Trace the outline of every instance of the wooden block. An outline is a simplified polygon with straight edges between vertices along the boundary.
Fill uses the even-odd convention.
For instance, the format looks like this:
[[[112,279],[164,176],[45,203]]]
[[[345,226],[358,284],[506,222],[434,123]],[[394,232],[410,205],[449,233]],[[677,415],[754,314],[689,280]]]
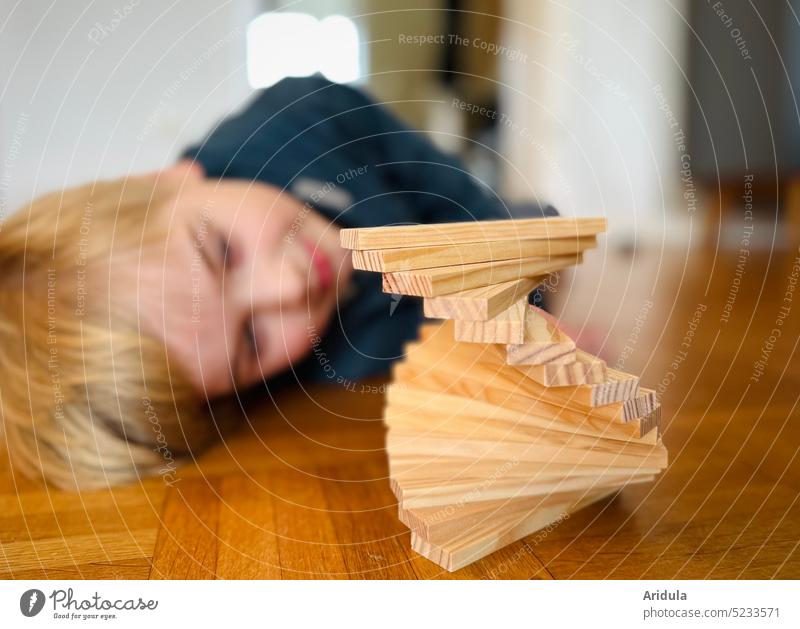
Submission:
[[[536,509],[523,519],[516,515],[503,520],[499,526],[493,521],[489,528],[478,527],[461,531],[461,534],[441,544],[430,543],[417,533],[412,531],[411,540],[413,550],[449,571],[453,572],[489,554],[550,524],[559,520],[593,502],[600,500],[617,492],[618,488],[612,489],[599,489],[595,492],[583,495],[581,499],[574,499]]]
[[[557,461],[523,463],[493,459],[468,459],[452,457],[425,458],[412,456],[396,455],[390,461],[390,476],[401,481],[418,481],[425,480],[441,482],[453,479],[481,479],[490,480],[498,477],[529,478],[540,475],[550,476],[567,474],[575,476],[584,475],[595,476],[607,473],[608,468],[599,466],[575,465],[561,463]],[[660,473],[661,468],[625,467],[615,466],[615,470],[633,475],[637,473],[651,475]]]
[[[660,439],[661,408],[652,389],[639,389],[639,378],[607,367],[603,361],[572,346],[575,362],[508,365],[509,345],[571,343],[554,319],[521,300],[489,321],[450,321],[438,326],[423,326],[418,342],[407,344],[405,361],[394,366],[395,383],[387,389],[384,418],[388,428],[386,439],[392,490],[398,499],[398,516],[411,530],[412,548],[451,571],[455,570],[629,484],[650,482],[667,466],[668,454]],[[522,339],[523,343],[496,344],[504,335]]]
[[[401,504],[398,505],[398,516],[402,523],[428,541],[445,541],[454,537],[473,527],[482,525],[488,521],[497,522],[501,517],[504,521],[507,515],[515,514],[526,515],[547,505],[548,500],[552,503],[553,497],[532,496],[508,500],[489,500],[472,502],[461,504],[414,509],[406,508]]]
[[[639,377],[606,367],[607,378],[598,384],[552,388],[543,393],[544,389],[536,381],[530,380],[523,383],[516,380],[516,390],[530,390],[532,395],[546,397],[551,400],[560,399],[566,404],[578,408],[592,409],[596,412],[624,421],[633,417],[624,410],[621,402],[637,396],[639,385]],[[407,345],[409,349],[421,352],[431,351],[468,365],[482,364],[493,367],[498,366],[495,373],[499,375],[515,374],[506,369],[514,367],[505,365],[505,347],[501,352],[496,345],[484,345],[453,342],[455,326],[453,320],[440,323],[429,323],[420,327],[420,342]]]
[[[567,364],[574,363],[577,358],[576,347],[574,341],[560,329],[554,319],[541,309],[530,306],[526,315],[524,340],[522,344],[509,344],[506,349],[506,363],[513,365],[538,365],[546,363],[559,364]]]
[[[503,343],[508,345],[507,352],[512,354],[512,364],[536,365],[548,362],[563,364],[574,363],[577,358],[574,342],[553,323],[554,319],[549,314],[534,306],[528,304],[526,298],[519,301],[492,319],[485,321],[466,321],[455,319],[454,336],[457,341],[479,343]],[[555,360],[544,360],[548,356],[553,356]]]
[[[400,392],[390,386],[388,390],[384,418],[387,424],[397,421],[409,421],[407,417],[422,414],[428,423],[419,425],[420,430],[433,431],[453,413],[512,422],[516,425],[528,425],[550,430],[616,440],[655,444],[661,431],[652,431],[654,427],[660,428],[661,410],[658,406],[649,414],[629,420],[618,417],[606,417],[596,409],[585,410],[572,408],[542,399],[531,400],[522,394],[495,389],[477,380],[463,379],[453,384],[447,384],[447,377],[425,375],[417,378],[412,365],[398,367]]]
[[[519,343],[524,342],[525,334],[525,323],[526,313],[528,309],[527,296],[493,318],[486,321],[455,321],[454,334],[455,340],[460,342],[483,343]]]
[[[580,492],[564,492],[549,496],[534,496],[502,501],[493,500],[432,507],[406,508],[399,503],[398,514],[402,522],[415,533],[431,543],[444,545],[460,538],[468,531],[480,531],[480,535],[492,530],[496,532],[509,527],[513,521],[518,521],[527,517],[532,513],[542,511],[557,505],[567,505],[578,496]]]
[[[592,236],[580,238],[509,240],[489,241],[450,245],[411,247],[371,250],[355,250],[352,255],[353,266],[357,269],[379,272],[391,272],[469,264],[473,263],[535,257],[547,258],[580,252],[596,246],[596,238]]]
[[[522,373],[546,387],[560,387],[604,383],[606,379],[606,365],[604,361],[585,352],[576,349],[576,362],[563,364],[557,363],[550,363],[535,365],[514,365],[513,367]]]
[[[646,413],[637,413],[635,405],[623,409],[622,403],[638,395],[639,387],[639,377],[606,366],[606,380],[592,384],[553,388],[542,394],[551,400],[560,399],[572,406],[584,408],[613,417],[618,417],[620,421],[628,421]],[[478,362],[495,365],[505,362],[494,346],[485,346],[454,343],[455,324],[452,320],[441,323],[431,323],[420,327],[420,340],[427,348],[439,351],[440,355],[448,355],[473,363]]]
[[[573,513],[592,503],[606,498],[619,492],[623,487],[604,487],[598,486],[595,490],[583,493],[577,498],[559,503],[552,503],[524,512],[518,512],[508,516],[501,515],[483,524],[470,527],[463,527],[456,534],[439,543],[428,540],[414,530],[411,535],[412,549],[450,571],[455,571],[507,545],[551,524],[555,525]],[[635,484],[642,481],[636,480],[626,484]]]
[[[648,434],[655,433],[657,437],[661,437],[661,419],[662,415],[661,410],[661,406],[657,405],[651,412],[633,421],[639,423],[640,427],[640,432],[643,437]]]
[[[510,240],[579,238],[589,236],[593,236],[606,230],[606,218],[574,218],[558,217],[532,219],[459,222],[434,224],[343,229],[340,233],[341,246],[347,249],[361,250],[376,249],[392,249],[400,247],[429,246]]]
[[[639,465],[645,467],[666,467],[666,452],[659,442],[657,445],[619,442],[617,447],[607,451],[597,447],[598,439],[576,435],[564,435],[556,433],[548,436],[547,441],[535,444],[513,441],[499,441],[491,439],[454,439],[451,434],[445,437],[392,428],[387,432],[386,447],[390,457],[398,454],[410,454],[424,456],[453,456],[482,458],[486,457],[533,462],[544,462],[555,460],[576,465],[615,466],[629,467]]]
[[[430,297],[459,292],[474,288],[502,283],[526,277],[534,277],[544,275],[581,262],[581,254],[567,256],[556,256],[549,258],[529,258],[491,262],[486,262],[431,269],[387,273],[383,274],[383,291],[387,293]]]
[[[638,395],[639,387],[639,377],[634,375],[629,374],[607,367],[606,370],[606,379],[601,383],[595,384],[589,392],[589,405],[595,407],[607,405],[616,402],[622,402],[634,398]],[[633,415],[633,417],[638,417],[642,415]],[[626,417],[632,417],[626,413]]]
[[[485,321],[494,317],[528,295],[540,284],[545,280],[547,276],[538,276],[533,278],[522,278],[485,287],[481,287],[441,296],[424,299],[424,313],[426,317],[470,321]]]
[[[570,339],[563,342],[528,342],[518,345],[507,345],[507,362],[511,365],[539,365],[547,363],[552,364],[574,364],[577,359],[576,347]]]
[[[588,491],[599,484],[620,487],[632,480],[650,481],[654,479],[653,475],[615,473],[615,468],[610,468],[608,472],[598,475],[541,476],[527,479],[513,478],[489,479],[478,479],[441,482],[428,484],[416,483],[405,483],[397,479],[392,479],[393,490],[403,508],[410,509],[443,506],[451,504],[462,504],[486,500],[507,500],[524,497],[549,496],[555,492],[578,491]]]
[[[528,463],[528,469],[535,463],[539,468],[526,474],[513,473],[519,461],[494,459],[477,469],[462,469],[460,474],[447,474],[447,468],[432,465],[439,459],[433,459],[423,473],[413,469],[393,469],[392,473],[394,492],[398,499],[405,501],[415,500],[413,506],[423,506],[504,498],[511,498],[527,495],[542,495],[560,491],[585,489],[600,478],[614,484],[621,484],[632,478],[639,476],[651,477],[661,471],[662,467],[622,466],[615,465],[604,467],[536,461]],[[414,433],[404,425],[396,430],[396,425],[392,424],[392,430],[408,436]],[[452,435],[445,432],[437,433],[441,438],[451,440],[459,436],[454,429]],[[661,450],[658,439],[652,439],[652,447]],[[538,437],[536,442],[531,442],[531,447],[538,447]],[[617,448],[619,444],[610,444],[609,449]],[[489,434],[485,434],[487,441],[494,438]],[[600,448],[606,447],[599,444],[593,447]],[[405,506],[412,506],[409,501]]]
[[[638,395],[625,401],[624,403],[625,409],[625,416],[627,420],[633,419],[645,416],[649,414],[659,406],[655,390],[640,387],[638,391]]]
[[[630,442],[639,442],[642,434],[636,422],[618,423],[595,417],[591,413],[577,412],[540,401],[532,401],[519,394],[474,391],[474,395],[463,396],[455,391],[437,389],[438,383],[427,388],[424,377],[419,383],[403,380],[387,387],[384,419],[388,426],[397,425],[413,426],[415,421],[419,430],[448,430],[472,428],[476,432],[485,433],[480,424],[470,426],[470,422],[484,422],[483,427],[492,428],[492,422],[508,422],[499,434],[505,438],[513,438],[513,433],[517,428],[523,439],[529,439],[531,435],[530,429],[546,430]]]
[[[397,380],[413,379],[415,386],[437,386],[440,392],[458,393],[466,397],[480,396],[500,406],[511,395],[519,397],[518,406],[523,410],[536,406],[548,410],[550,416],[561,414],[582,418],[590,417],[617,423],[629,421],[622,403],[593,407],[584,403],[591,398],[591,384],[574,387],[546,387],[532,379],[521,377],[518,370],[501,362],[491,363],[485,357],[486,351],[470,352],[442,349],[429,342],[407,345],[407,360],[394,365],[394,373]],[[492,350],[496,347],[456,343],[452,347],[462,350],[466,348],[476,348],[480,350]]]
[[[574,391],[579,387],[545,387],[532,380],[515,381],[491,372],[491,368],[478,364],[459,369],[449,368],[432,368],[415,361],[397,364],[394,368],[395,380],[405,386],[429,389],[440,393],[467,397],[524,413],[537,413],[553,419],[596,425],[609,432],[608,424],[630,424],[636,427],[640,417],[628,417],[624,403],[615,403],[599,407],[588,407],[576,402],[567,391]]]

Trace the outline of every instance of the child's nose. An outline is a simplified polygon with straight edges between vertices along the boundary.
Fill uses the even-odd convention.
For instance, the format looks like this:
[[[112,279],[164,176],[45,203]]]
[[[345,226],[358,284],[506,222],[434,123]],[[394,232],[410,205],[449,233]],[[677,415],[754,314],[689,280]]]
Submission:
[[[266,261],[254,264],[247,278],[246,294],[249,295],[249,301],[253,311],[269,310],[278,311],[282,309],[289,310],[304,306],[307,290],[306,276],[297,268],[286,260],[278,260]]]

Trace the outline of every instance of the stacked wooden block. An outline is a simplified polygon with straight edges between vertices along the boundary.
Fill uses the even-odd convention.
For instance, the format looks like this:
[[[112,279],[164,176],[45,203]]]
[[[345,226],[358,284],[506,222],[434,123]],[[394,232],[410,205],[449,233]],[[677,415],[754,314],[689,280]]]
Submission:
[[[342,246],[352,249],[355,268],[382,272],[384,291],[423,297],[426,316],[447,320],[443,323],[423,325],[419,340],[407,346],[405,359],[395,365],[384,414],[392,489],[398,498],[400,519],[411,529],[412,548],[451,572],[542,528],[556,524],[581,507],[615,493],[627,484],[649,482],[667,465],[667,452],[660,440],[660,406],[653,391],[639,386],[639,378],[610,368],[602,360],[580,350],[549,314],[528,304],[528,294],[552,272],[581,261],[582,252],[595,245],[596,234],[605,230],[604,219],[546,219],[406,226],[342,230]]]

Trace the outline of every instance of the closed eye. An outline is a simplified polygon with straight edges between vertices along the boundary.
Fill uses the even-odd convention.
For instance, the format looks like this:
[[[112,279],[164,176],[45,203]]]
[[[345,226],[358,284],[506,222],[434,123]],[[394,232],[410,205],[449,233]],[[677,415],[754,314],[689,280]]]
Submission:
[[[253,324],[252,318],[249,316],[243,324],[235,356],[235,364],[236,368],[234,371],[237,375],[234,381],[234,387],[245,387],[250,385],[253,364],[258,361],[258,343]]]
[[[204,242],[200,230],[193,234],[193,239],[194,245],[199,252],[209,270],[220,274],[220,276],[234,264],[235,260],[236,252],[229,239],[222,233],[215,230],[209,233],[209,241]]]
[[[252,318],[249,317],[245,322],[243,332],[244,347],[248,354],[252,358],[258,358],[258,341],[254,330]]]
[[[220,233],[216,236],[217,244],[217,253],[220,264],[220,268],[224,270],[231,264],[231,256],[232,250],[230,240]]]

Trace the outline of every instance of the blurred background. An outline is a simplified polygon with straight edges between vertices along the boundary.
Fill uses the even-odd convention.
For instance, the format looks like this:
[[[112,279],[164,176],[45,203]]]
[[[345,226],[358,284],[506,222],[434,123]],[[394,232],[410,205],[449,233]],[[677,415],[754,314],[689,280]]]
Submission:
[[[0,87],[0,211],[4,214],[40,193],[92,179],[160,168],[172,161],[187,144],[202,137],[223,116],[240,107],[258,90],[283,78],[321,72],[333,80],[356,84],[386,103],[410,124],[427,131],[438,145],[461,155],[476,174],[513,201],[541,197],[567,215],[607,215],[611,245],[631,248],[643,242],[680,247],[739,247],[744,220],[755,221],[751,247],[772,248],[787,245],[800,218],[800,195],[794,177],[800,167],[798,102],[791,88],[800,71],[799,1],[715,0],[631,1],[460,0],[416,2],[385,0],[190,0],[47,1],[5,2],[0,19],[3,69]]]

